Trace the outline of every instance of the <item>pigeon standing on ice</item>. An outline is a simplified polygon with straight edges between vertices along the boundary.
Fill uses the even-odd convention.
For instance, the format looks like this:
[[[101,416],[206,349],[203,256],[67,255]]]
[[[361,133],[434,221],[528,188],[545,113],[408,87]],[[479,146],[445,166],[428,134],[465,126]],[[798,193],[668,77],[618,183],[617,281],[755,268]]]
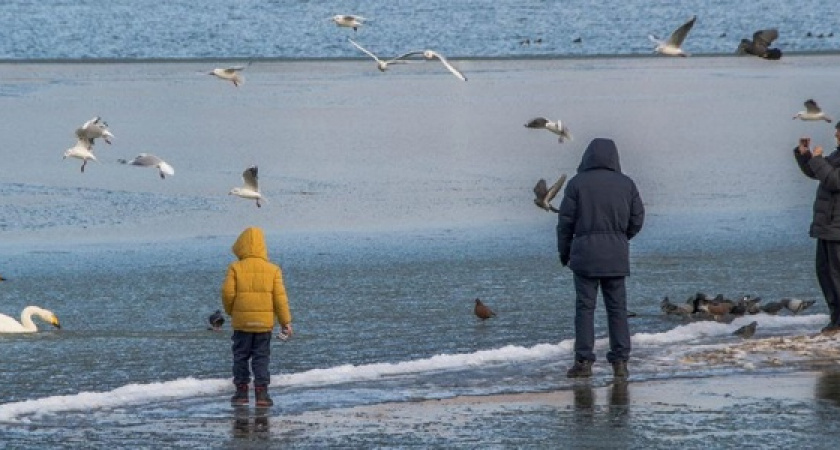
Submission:
[[[650,40],[656,43],[655,52],[663,55],[672,56],[680,56],[685,57],[690,55],[682,50],[682,46],[683,42],[696,21],[696,16],[692,16],[690,20],[689,20],[674,31],[667,40],[663,41],[653,35],[649,35]]]
[[[814,305],[817,302],[814,300],[803,300],[795,298],[785,298],[779,301],[784,307],[796,315],[808,308]]]
[[[477,317],[483,320],[486,320],[497,315],[488,307],[482,303],[480,299],[476,298],[475,303],[474,312]]]
[[[753,321],[749,324],[741,327],[734,331],[732,335],[738,336],[742,338],[747,339],[751,338],[755,333],[757,326],[757,321]]]

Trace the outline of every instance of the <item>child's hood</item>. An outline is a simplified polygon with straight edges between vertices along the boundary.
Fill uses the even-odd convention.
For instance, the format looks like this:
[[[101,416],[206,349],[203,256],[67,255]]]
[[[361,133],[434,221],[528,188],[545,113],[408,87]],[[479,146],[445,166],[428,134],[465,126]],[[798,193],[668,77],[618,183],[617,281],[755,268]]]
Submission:
[[[260,228],[254,227],[249,227],[242,232],[237,239],[232,248],[233,253],[241,260],[246,258],[253,257],[261,258],[268,261],[268,254],[263,232]]]

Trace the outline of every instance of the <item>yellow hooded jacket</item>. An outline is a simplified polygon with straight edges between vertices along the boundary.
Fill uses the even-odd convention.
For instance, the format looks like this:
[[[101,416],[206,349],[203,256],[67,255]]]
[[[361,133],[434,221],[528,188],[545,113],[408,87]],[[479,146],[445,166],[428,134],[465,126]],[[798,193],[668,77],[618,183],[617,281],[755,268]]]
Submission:
[[[273,330],[275,316],[281,325],[291,324],[291,316],[280,267],[270,262],[263,233],[260,228],[250,227],[243,231],[233,245],[232,250],[239,260],[230,264],[221,291],[224,310],[232,319],[232,329],[249,332],[269,332]]]

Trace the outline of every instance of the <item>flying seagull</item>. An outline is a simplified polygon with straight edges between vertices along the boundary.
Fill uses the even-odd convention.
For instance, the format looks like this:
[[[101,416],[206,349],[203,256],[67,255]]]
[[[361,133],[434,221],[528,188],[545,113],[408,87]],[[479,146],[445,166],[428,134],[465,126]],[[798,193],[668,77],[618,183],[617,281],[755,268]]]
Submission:
[[[383,60],[373,53],[363,47],[352,39],[348,38],[348,40],[352,45],[375,60],[377,64],[377,68],[382,72],[385,72],[390,64],[401,63],[408,63],[403,59],[409,56],[416,54],[418,52],[409,52],[391,59],[387,60]]]
[[[361,27],[367,19],[361,16],[345,14],[346,15],[338,14],[340,15],[335,15],[330,19],[339,27],[344,27],[351,28],[355,31],[357,31],[358,27]]]
[[[555,121],[551,121],[543,117],[538,117],[531,120],[524,125],[525,127],[533,129],[545,129],[557,135],[558,135],[558,142],[562,143],[566,140],[573,140],[572,136],[568,128],[559,119]]]
[[[567,177],[566,174],[562,174],[558,180],[549,188],[547,187],[547,183],[545,179],[540,179],[534,187],[533,191],[535,195],[534,202],[537,206],[547,211],[558,213],[560,211],[549,203],[554,199],[565,182]]]
[[[655,52],[669,56],[690,56],[682,50],[681,46],[687,35],[696,21],[696,16],[692,16],[688,21],[674,31],[667,40],[663,41],[653,35],[649,35],[649,37],[655,44],[656,42]]]
[[[156,155],[141,153],[132,160],[119,159],[118,162],[125,164],[142,167],[157,168],[161,179],[165,179],[166,175],[173,176],[174,174],[174,168]]]
[[[475,303],[474,312],[477,317],[483,320],[488,319],[497,315],[488,307],[482,303],[480,299],[476,298]]]
[[[247,66],[241,65],[237,66],[233,66],[224,68],[215,68],[207,74],[215,76],[223,80],[231,81],[237,88],[242,82],[243,84],[244,79],[240,73]]]
[[[804,102],[805,110],[797,113],[793,118],[794,119],[798,118],[802,120],[811,121],[823,120],[831,124],[832,119],[825,114],[813,99],[809,99]]]
[[[64,152],[63,159],[70,157],[82,160],[81,172],[84,173],[86,165],[88,161],[98,161],[93,152],[93,139],[86,137],[85,132],[82,128],[76,130],[77,141],[75,145]]]
[[[462,81],[467,81],[467,78],[446,59],[443,55],[436,51],[427,49],[421,52],[414,52],[407,55],[406,56],[417,54],[421,54],[426,60],[432,60],[436,59],[440,61],[452,74]]]
[[[94,140],[98,138],[103,139],[106,143],[111,144],[110,138],[115,137],[108,129],[108,124],[98,116],[89,120],[76,130],[77,137],[83,137],[89,139],[92,145]]]
[[[235,195],[243,198],[256,200],[257,207],[261,207],[260,201],[262,197],[259,191],[258,184],[258,170],[257,166],[252,166],[245,170],[242,175],[244,182],[244,187],[234,187],[229,191],[229,195]]]
[[[774,29],[757,30],[753,35],[753,40],[742,39],[738,46],[737,51],[738,54],[749,54],[766,59],[780,59],[781,55],[781,51],[777,49],[771,49],[770,46],[773,41],[777,39],[779,35],[778,30]]]

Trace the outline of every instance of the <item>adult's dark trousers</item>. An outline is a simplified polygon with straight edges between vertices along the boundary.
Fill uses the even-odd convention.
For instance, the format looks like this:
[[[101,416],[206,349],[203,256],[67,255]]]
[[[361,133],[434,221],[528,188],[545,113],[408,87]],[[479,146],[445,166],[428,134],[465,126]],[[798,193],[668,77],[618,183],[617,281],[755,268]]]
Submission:
[[[253,371],[254,386],[267,386],[270,381],[269,365],[270,359],[270,350],[271,332],[256,333],[234,330],[232,337],[233,371],[233,381],[235,385],[249,384],[251,379],[251,372]]]
[[[630,334],[627,315],[625,277],[587,277],[574,273],[574,280],[576,292],[575,338],[575,360],[584,360],[595,361],[594,347],[595,341],[594,318],[599,286],[602,293],[607,313],[609,341],[610,349],[607,355],[607,359],[610,363],[628,360],[631,348]]]
[[[840,324],[840,241],[829,241],[821,239],[817,239],[816,262],[816,273],[818,281],[829,310],[831,324],[837,325]]]

